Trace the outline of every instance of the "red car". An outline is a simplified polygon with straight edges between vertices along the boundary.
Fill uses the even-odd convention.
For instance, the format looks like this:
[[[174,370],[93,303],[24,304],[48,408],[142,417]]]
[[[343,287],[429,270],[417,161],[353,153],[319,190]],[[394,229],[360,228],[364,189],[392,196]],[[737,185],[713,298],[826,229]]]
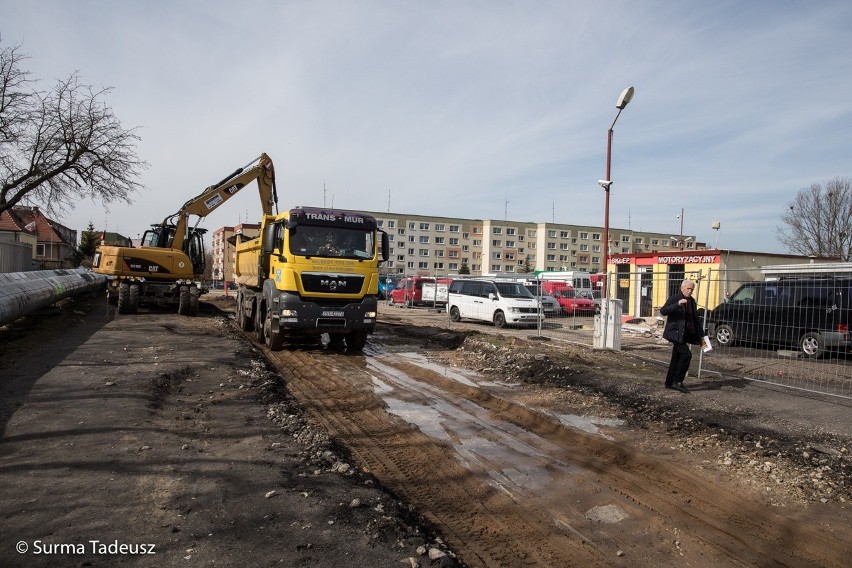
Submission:
[[[546,281],[542,283],[542,290],[554,297],[560,305],[565,313],[569,315],[594,315],[596,310],[595,304],[594,300],[584,297],[579,293],[570,285],[564,282]]]

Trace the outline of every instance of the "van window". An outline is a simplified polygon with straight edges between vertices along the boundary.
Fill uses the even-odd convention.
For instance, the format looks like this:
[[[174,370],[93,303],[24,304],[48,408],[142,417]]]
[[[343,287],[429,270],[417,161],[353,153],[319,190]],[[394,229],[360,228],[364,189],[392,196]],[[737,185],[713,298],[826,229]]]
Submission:
[[[501,296],[511,298],[532,298],[533,296],[527,288],[521,284],[517,283],[511,283],[501,282],[496,284]]]
[[[480,297],[487,294],[483,294],[483,283],[478,281],[466,281],[461,283],[462,285],[461,293],[466,295]]]

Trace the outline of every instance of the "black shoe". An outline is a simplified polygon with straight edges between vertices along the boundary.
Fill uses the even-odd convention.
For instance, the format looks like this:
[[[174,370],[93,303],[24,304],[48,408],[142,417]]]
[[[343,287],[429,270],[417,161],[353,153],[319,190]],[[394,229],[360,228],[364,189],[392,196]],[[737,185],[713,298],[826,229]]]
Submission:
[[[673,388],[681,392],[686,393],[691,392],[684,386],[685,385],[681,382],[673,384]]]
[[[665,389],[674,390],[675,390],[675,387],[671,384],[665,384],[664,387]]]

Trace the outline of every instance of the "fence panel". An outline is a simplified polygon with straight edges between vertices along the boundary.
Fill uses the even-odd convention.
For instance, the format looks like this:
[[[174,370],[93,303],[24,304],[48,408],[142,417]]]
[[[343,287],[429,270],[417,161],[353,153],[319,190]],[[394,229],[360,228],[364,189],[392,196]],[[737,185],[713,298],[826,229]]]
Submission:
[[[707,284],[711,288],[738,282],[739,286],[731,287],[728,297],[704,313],[705,326],[711,337],[713,351],[701,358],[701,373],[710,372],[726,376],[759,380],[795,389],[852,398],[852,367],[848,356],[850,348],[849,323],[851,309],[852,278],[837,275],[787,278],[763,281],[743,277],[743,271],[711,271]]]

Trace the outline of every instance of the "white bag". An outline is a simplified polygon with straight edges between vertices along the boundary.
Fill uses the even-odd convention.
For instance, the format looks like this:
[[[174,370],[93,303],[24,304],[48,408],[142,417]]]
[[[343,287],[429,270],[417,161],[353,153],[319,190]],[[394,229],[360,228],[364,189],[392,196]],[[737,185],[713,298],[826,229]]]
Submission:
[[[708,353],[712,351],[713,349],[709,336],[704,335],[700,344],[701,348],[704,353]]]

